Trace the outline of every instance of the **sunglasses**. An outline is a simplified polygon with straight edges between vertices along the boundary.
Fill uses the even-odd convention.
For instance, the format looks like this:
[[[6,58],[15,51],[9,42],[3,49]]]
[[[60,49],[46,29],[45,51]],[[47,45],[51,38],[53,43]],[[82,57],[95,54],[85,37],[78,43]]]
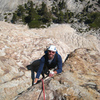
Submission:
[[[50,51],[50,50],[47,52],[52,53],[56,53],[54,51]]]

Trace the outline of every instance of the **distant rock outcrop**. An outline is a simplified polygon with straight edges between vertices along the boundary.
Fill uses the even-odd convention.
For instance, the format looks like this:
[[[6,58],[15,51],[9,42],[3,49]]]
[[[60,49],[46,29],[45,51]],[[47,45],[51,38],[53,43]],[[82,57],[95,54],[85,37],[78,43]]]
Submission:
[[[99,65],[98,61],[99,57],[95,51],[96,51],[100,52],[99,40],[97,40],[97,38],[93,36],[88,36],[87,38],[79,36],[80,35],[74,34],[76,33],[75,30],[70,27],[70,25],[63,24],[61,25],[52,25],[51,27],[42,29],[28,29],[28,26],[16,25],[10,23],[0,22],[0,99],[3,100],[11,100],[16,96],[27,89],[28,88],[32,85],[31,72],[32,71],[28,71],[26,67],[32,61],[39,59],[44,53],[44,49],[50,45],[53,44],[56,46],[59,53],[62,57],[63,61],[64,62],[68,54],[76,49],[81,48],[87,48],[86,50],[84,49],[77,51],[77,53],[81,53],[79,56],[77,55],[79,63],[79,65],[77,65],[78,64],[75,60],[71,61],[71,64],[74,64],[75,63],[80,69],[78,69],[73,65],[70,65],[72,66],[71,68],[69,64],[66,69],[63,70],[70,70],[70,74],[69,71],[65,74],[63,73],[62,75],[68,77],[66,76],[70,75],[74,76],[74,72],[77,74],[80,73],[80,77],[84,78],[86,76],[87,79],[88,78],[92,78],[91,74],[92,76],[93,74],[94,82],[98,88],[97,91],[100,89],[98,83],[100,82],[96,81],[96,82],[95,81],[98,74],[98,79],[99,77],[98,73],[99,71],[98,67]],[[86,73],[84,66],[86,67],[85,63],[86,64],[90,59],[91,63],[89,66],[87,63],[87,68],[86,69],[90,71],[94,71],[92,73],[87,76],[86,75],[88,74],[85,74],[85,76],[82,76],[84,71]],[[93,61],[94,66],[92,65],[92,68],[96,68],[94,69],[89,70],[90,67],[89,67],[92,63]],[[85,71],[82,70],[80,65],[82,65],[84,69],[84,70]],[[87,51],[87,49],[92,49],[89,51]],[[87,56],[90,57],[89,60],[88,60]],[[66,80],[64,84],[67,85]],[[58,95],[60,93],[57,89],[58,93],[57,91]],[[84,84],[81,84],[84,88]],[[68,85],[70,88],[68,89],[71,89],[72,88]],[[83,61],[81,64],[81,59]],[[54,89],[56,88],[54,84]],[[53,94],[51,93],[50,95],[52,96]],[[36,93],[40,92],[40,90],[37,92]],[[84,57],[84,61],[83,58],[80,57]],[[86,81],[87,84],[87,80],[83,80]],[[59,85],[59,81],[57,84]],[[76,80],[79,81],[80,83],[80,80]],[[85,56],[85,54],[86,55],[86,59]],[[98,71],[96,70],[97,68],[98,70]],[[67,91],[66,89],[65,93]],[[95,98],[94,95],[93,98]],[[52,82],[51,85],[53,84]]]
[[[5,12],[6,13],[9,15],[9,13],[12,13],[16,10],[19,5],[23,5],[29,1],[33,1],[34,4],[39,5],[43,2],[47,5],[47,7],[51,9],[53,3],[55,2],[56,3],[61,1],[63,0],[13,0],[15,1],[9,0],[0,0],[0,21],[3,21],[5,16]],[[86,8],[88,5],[89,11],[94,11],[94,9],[98,11],[100,11],[100,8],[97,3],[99,1],[95,0],[64,0],[66,5],[66,9],[67,9],[76,14],[82,12],[84,8]],[[92,4],[93,8],[91,9],[90,5],[91,6]],[[12,19],[9,17],[13,17],[11,16],[8,17],[8,19]]]

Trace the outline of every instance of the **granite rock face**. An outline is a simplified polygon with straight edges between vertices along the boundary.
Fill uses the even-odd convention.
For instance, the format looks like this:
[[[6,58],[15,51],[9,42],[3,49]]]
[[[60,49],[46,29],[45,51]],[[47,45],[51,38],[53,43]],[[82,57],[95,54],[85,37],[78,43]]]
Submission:
[[[66,7],[72,12],[78,13],[83,11],[82,10],[89,4],[92,5],[98,10],[100,10],[100,9],[97,5],[96,7],[98,0],[64,0],[66,4]],[[11,0],[0,0],[0,13],[11,12],[15,11],[18,5],[22,5],[28,2],[29,0],[13,0],[15,1]],[[34,4],[38,5],[42,3],[43,2],[47,4],[48,8],[52,8],[51,7],[54,1],[56,4],[56,2],[60,2],[62,0],[30,0],[32,1],[33,1]],[[90,10],[92,10],[91,8]]]
[[[62,41],[58,41],[52,37],[49,38],[44,36],[44,37],[35,33],[34,30],[30,30],[26,27],[18,26],[2,22],[1,21],[0,28],[0,98],[3,100],[10,100],[15,96],[25,90],[32,85],[31,72],[32,71],[28,71],[26,67],[28,65],[32,62],[36,60],[41,58],[41,57],[44,53],[44,49],[48,46],[52,44],[56,45],[57,49],[61,52],[58,53],[61,53],[62,51],[63,56],[62,56],[63,58],[65,53],[66,55],[69,51],[70,50],[68,46],[64,43]],[[64,45],[60,46],[58,46],[62,44]],[[67,50],[68,48],[69,50]],[[68,51],[65,51],[66,50]],[[64,61],[64,58],[63,59]]]
[[[76,14],[82,12],[84,8],[86,8],[88,4],[88,6],[92,5],[93,7],[92,9],[90,6],[89,11],[94,11],[94,9],[97,9],[97,11],[100,11],[100,8],[97,3],[99,1],[97,0],[64,0],[66,5],[66,9],[67,9]],[[13,0],[15,1],[11,0],[0,0],[0,21],[3,21],[5,16],[5,13],[12,13],[16,10],[18,5],[22,5],[28,2],[29,0]],[[49,9],[51,9],[53,3],[55,2],[56,3],[60,1],[63,1],[61,0],[30,0],[32,1],[33,1],[34,4],[39,5],[43,2],[46,4]],[[12,20],[10,18],[8,19]],[[13,16],[9,16],[11,17]]]
[[[84,69],[84,71],[81,71],[81,67],[78,67],[79,69],[73,65],[72,69],[70,69],[70,64],[66,66],[68,67],[64,67],[65,69],[63,70],[71,70],[66,74],[61,74],[67,77],[69,75],[75,75],[72,73],[76,73],[76,77],[79,72],[80,74],[79,78],[80,77],[82,77],[84,79],[84,77],[89,78],[95,78],[89,80],[94,80],[94,82],[96,85],[97,91],[99,91],[99,87],[98,82],[95,83],[96,78],[95,77],[98,73],[99,69],[98,68],[99,65],[98,60],[99,62],[97,55],[95,58],[96,53],[95,52],[96,51],[100,53],[99,39],[98,41],[97,38],[93,36],[82,37],[76,34],[76,31],[70,27],[71,26],[66,24],[58,25],[52,25],[51,27],[43,29],[28,29],[28,27],[27,26],[17,25],[9,24],[11,23],[0,22],[0,99],[3,100],[11,100],[16,96],[24,91],[32,85],[31,72],[25,67],[29,64],[33,61],[34,61],[41,58],[41,57],[44,53],[44,49],[50,45],[53,44],[57,47],[58,52],[62,57],[63,62],[64,62],[68,54],[69,54],[76,49],[80,48],[87,48],[87,49],[82,51],[77,51],[81,53],[79,59],[77,58],[80,64],[82,58],[80,57],[84,57],[85,60],[79,65],[82,65]],[[87,51],[86,50],[88,49],[94,50],[93,51],[93,52],[90,52],[91,54],[90,58],[85,58],[85,53],[89,55]],[[95,68],[95,70],[93,69],[90,70],[89,67],[90,69],[89,65],[84,63],[88,63],[89,60],[94,63],[90,65],[93,67],[91,68]],[[88,72],[93,71],[92,73],[88,75],[88,73],[83,76],[82,75],[83,72],[87,72],[85,71],[88,70],[90,71]],[[76,61],[74,59],[73,61],[69,60],[72,62],[71,64],[75,64],[74,63],[78,66]],[[52,97],[53,93],[56,94],[56,91],[52,93],[51,92],[47,92],[52,94],[49,95]],[[81,84],[83,87],[88,85],[84,84]],[[88,68],[85,70],[84,66]],[[98,74],[98,80],[100,76]],[[39,92],[40,93],[41,88],[37,93]],[[59,94],[59,91],[61,91],[60,89],[57,93]],[[67,85],[66,81],[64,84]],[[55,78],[57,77],[60,78],[57,75]],[[54,87],[54,91],[55,89],[57,87]],[[51,83],[51,87],[53,83]],[[98,71],[96,70],[97,68],[98,70]],[[79,82],[81,81],[79,80],[78,80]],[[87,83],[86,79],[84,82],[86,81]],[[56,83],[59,84],[59,83],[60,82]],[[94,85],[93,89],[95,87]],[[65,65],[67,64],[66,62]],[[98,84],[98,88],[97,86]]]
[[[46,100],[100,100],[100,54],[96,51],[88,49],[84,49],[85,48],[81,49],[77,49],[73,52],[70,53],[67,60],[65,62],[63,66],[63,71],[62,73],[51,78],[45,79],[44,80],[45,92],[45,96]],[[35,85],[21,94],[21,95],[16,96],[15,100],[32,100],[30,99],[36,100],[38,99],[43,100],[43,94],[41,94],[42,87],[42,83],[40,82],[39,84]]]

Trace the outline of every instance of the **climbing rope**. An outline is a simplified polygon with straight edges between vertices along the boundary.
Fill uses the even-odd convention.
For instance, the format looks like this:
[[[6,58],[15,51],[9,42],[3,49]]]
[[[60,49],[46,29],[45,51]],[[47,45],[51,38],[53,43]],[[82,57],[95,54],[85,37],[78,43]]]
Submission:
[[[43,97],[44,99],[45,100],[45,92],[44,83],[43,79],[41,79],[42,83]],[[52,77],[54,74],[55,73],[50,73],[49,77]],[[40,94],[38,100],[39,100],[41,93]],[[48,76],[47,75],[47,77],[48,77]],[[42,92],[42,91],[41,90],[41,92]]]
[[[44,83],[43,79],[41,79],[43,88],[43,96],[44,100],[45,100],[45,92]]]

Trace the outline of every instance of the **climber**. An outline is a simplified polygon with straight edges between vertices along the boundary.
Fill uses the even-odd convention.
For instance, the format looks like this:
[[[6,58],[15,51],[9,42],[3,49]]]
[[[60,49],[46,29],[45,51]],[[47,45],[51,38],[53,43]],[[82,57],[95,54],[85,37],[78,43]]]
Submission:
[[[38,70],[37,73],[36,77],[34,81],[34,84],[36,84],[39,78],[41,73],[43,73],[50,76],[51,78],[54,74],[58,74],[62,72],[62,59],[60,55],[58,53],[55,46],[53,45],[51,45],[47,50],[45,53],[46,54],[42,56],[40,60],[40,65]],[[51,72],[50,73],[50,69],[55,69]]]

